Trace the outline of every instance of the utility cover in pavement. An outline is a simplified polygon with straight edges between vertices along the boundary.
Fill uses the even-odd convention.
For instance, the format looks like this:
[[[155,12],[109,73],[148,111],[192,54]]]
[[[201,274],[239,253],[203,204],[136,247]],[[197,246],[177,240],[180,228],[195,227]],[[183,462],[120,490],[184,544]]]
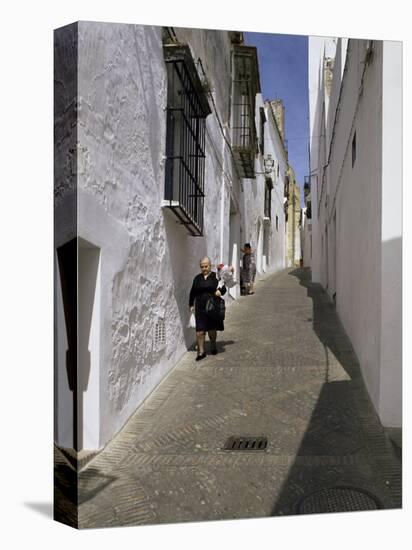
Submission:
[[[375,510],[383,508],[383,506],[375,496],[365,490],[349,487],[332,487],[317,491],[306,496],[299,502],[297,511],[299,514],[322,513],[328,513],[350,511]]]
[[[225,442],[224,450],[239,451],[264,451],[267,447],[267,438],[261,436],[255,437],[257,436],[232,436]]]

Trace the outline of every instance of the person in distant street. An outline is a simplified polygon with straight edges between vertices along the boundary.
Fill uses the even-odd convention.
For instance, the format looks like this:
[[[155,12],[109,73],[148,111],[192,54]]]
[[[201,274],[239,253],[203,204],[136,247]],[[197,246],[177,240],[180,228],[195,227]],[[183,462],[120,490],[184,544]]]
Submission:
[[[256,273],[256,265],[255,254],[251,247],[250,243],[245,243],[244,248],[240,250],[243,252],[242,269],[242,285],[244,286],[246,294],[254,294],[254,284]]]
[[[196,362],[206,357],[205,348],[205,335],[208,331],[211,347],[211,354],[217,354],[216,342],[217,336],[217,331],[224,331],[224,326],[223,321],[210,319],[206,313],[206,303],[209,297],[214,295],[220,297],[226,293],[226,288],[224,284],[218,289],[219,282],[217,278],[216,273],[211,271],[211,263],[210,258],[205,257],[200,260],[200,265],[201,273],[194,278],[189,298],[189,304],[190,310],[195,312],[196,326],[197,354]]]

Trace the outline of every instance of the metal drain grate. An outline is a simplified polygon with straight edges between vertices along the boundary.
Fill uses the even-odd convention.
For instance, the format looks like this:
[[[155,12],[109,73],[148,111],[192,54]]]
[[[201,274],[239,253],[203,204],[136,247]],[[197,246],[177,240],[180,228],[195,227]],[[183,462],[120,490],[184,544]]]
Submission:
[[[231,436],[226,442],[223,448],[224,450],[239,451],[264,451],[267,447],[267,438],[262,436],[255,437],[245,436],[238,436],[240,437]]]
[[[299,514],[322,513],[327,513],[351,511],[376,510],[383,508],[381,502],[373,495],[365,490],[351,487],[334,487],[323,489],[310,494],[301,499],[296,510]]]

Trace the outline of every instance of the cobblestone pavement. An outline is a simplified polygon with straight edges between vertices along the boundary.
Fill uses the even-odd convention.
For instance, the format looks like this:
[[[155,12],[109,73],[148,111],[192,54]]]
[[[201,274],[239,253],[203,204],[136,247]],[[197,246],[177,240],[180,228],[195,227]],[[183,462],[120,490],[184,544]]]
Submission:
[[[219,334],[218,353],[196,364],[194,352],[190,350],[105,449],[80,471],[78,525],[83,528],[287,515],[298,513],[298,504],[304,496],[323,488],[351,487],[372,493],[385,509],[401,507],[401,462],[377,417],[365,390],[356,356],[327,295],[318,284],[311,283],[309,270],[295,269],[264,277],[256,284],[256,294],[239,298],[228,309],[224,332]],[[233,435],[264,435],[269,439],[266,451],[247,452],[222,450],[226,439]],[[61,514],[76,516],[67,482],[61,481],[55,486]],[[71,466],[56,449],[56,466],[64,479]]]

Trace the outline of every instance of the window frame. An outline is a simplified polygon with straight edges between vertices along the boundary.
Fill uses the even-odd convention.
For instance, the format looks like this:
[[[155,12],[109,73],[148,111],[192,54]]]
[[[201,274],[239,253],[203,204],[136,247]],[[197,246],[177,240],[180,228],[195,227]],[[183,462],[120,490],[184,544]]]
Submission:
[[[199,78],[189,47],[181,44],[168,44],[163,46],[167,75],[166,133],[164,205],[170,208],[182,224],[186,226],[190,234],[194,236],[202,236],[204,221],[203,216],[205,192],[205,167],[206,151],[205,147],[206,127],[206,118],[211,112],[206,93]]]

